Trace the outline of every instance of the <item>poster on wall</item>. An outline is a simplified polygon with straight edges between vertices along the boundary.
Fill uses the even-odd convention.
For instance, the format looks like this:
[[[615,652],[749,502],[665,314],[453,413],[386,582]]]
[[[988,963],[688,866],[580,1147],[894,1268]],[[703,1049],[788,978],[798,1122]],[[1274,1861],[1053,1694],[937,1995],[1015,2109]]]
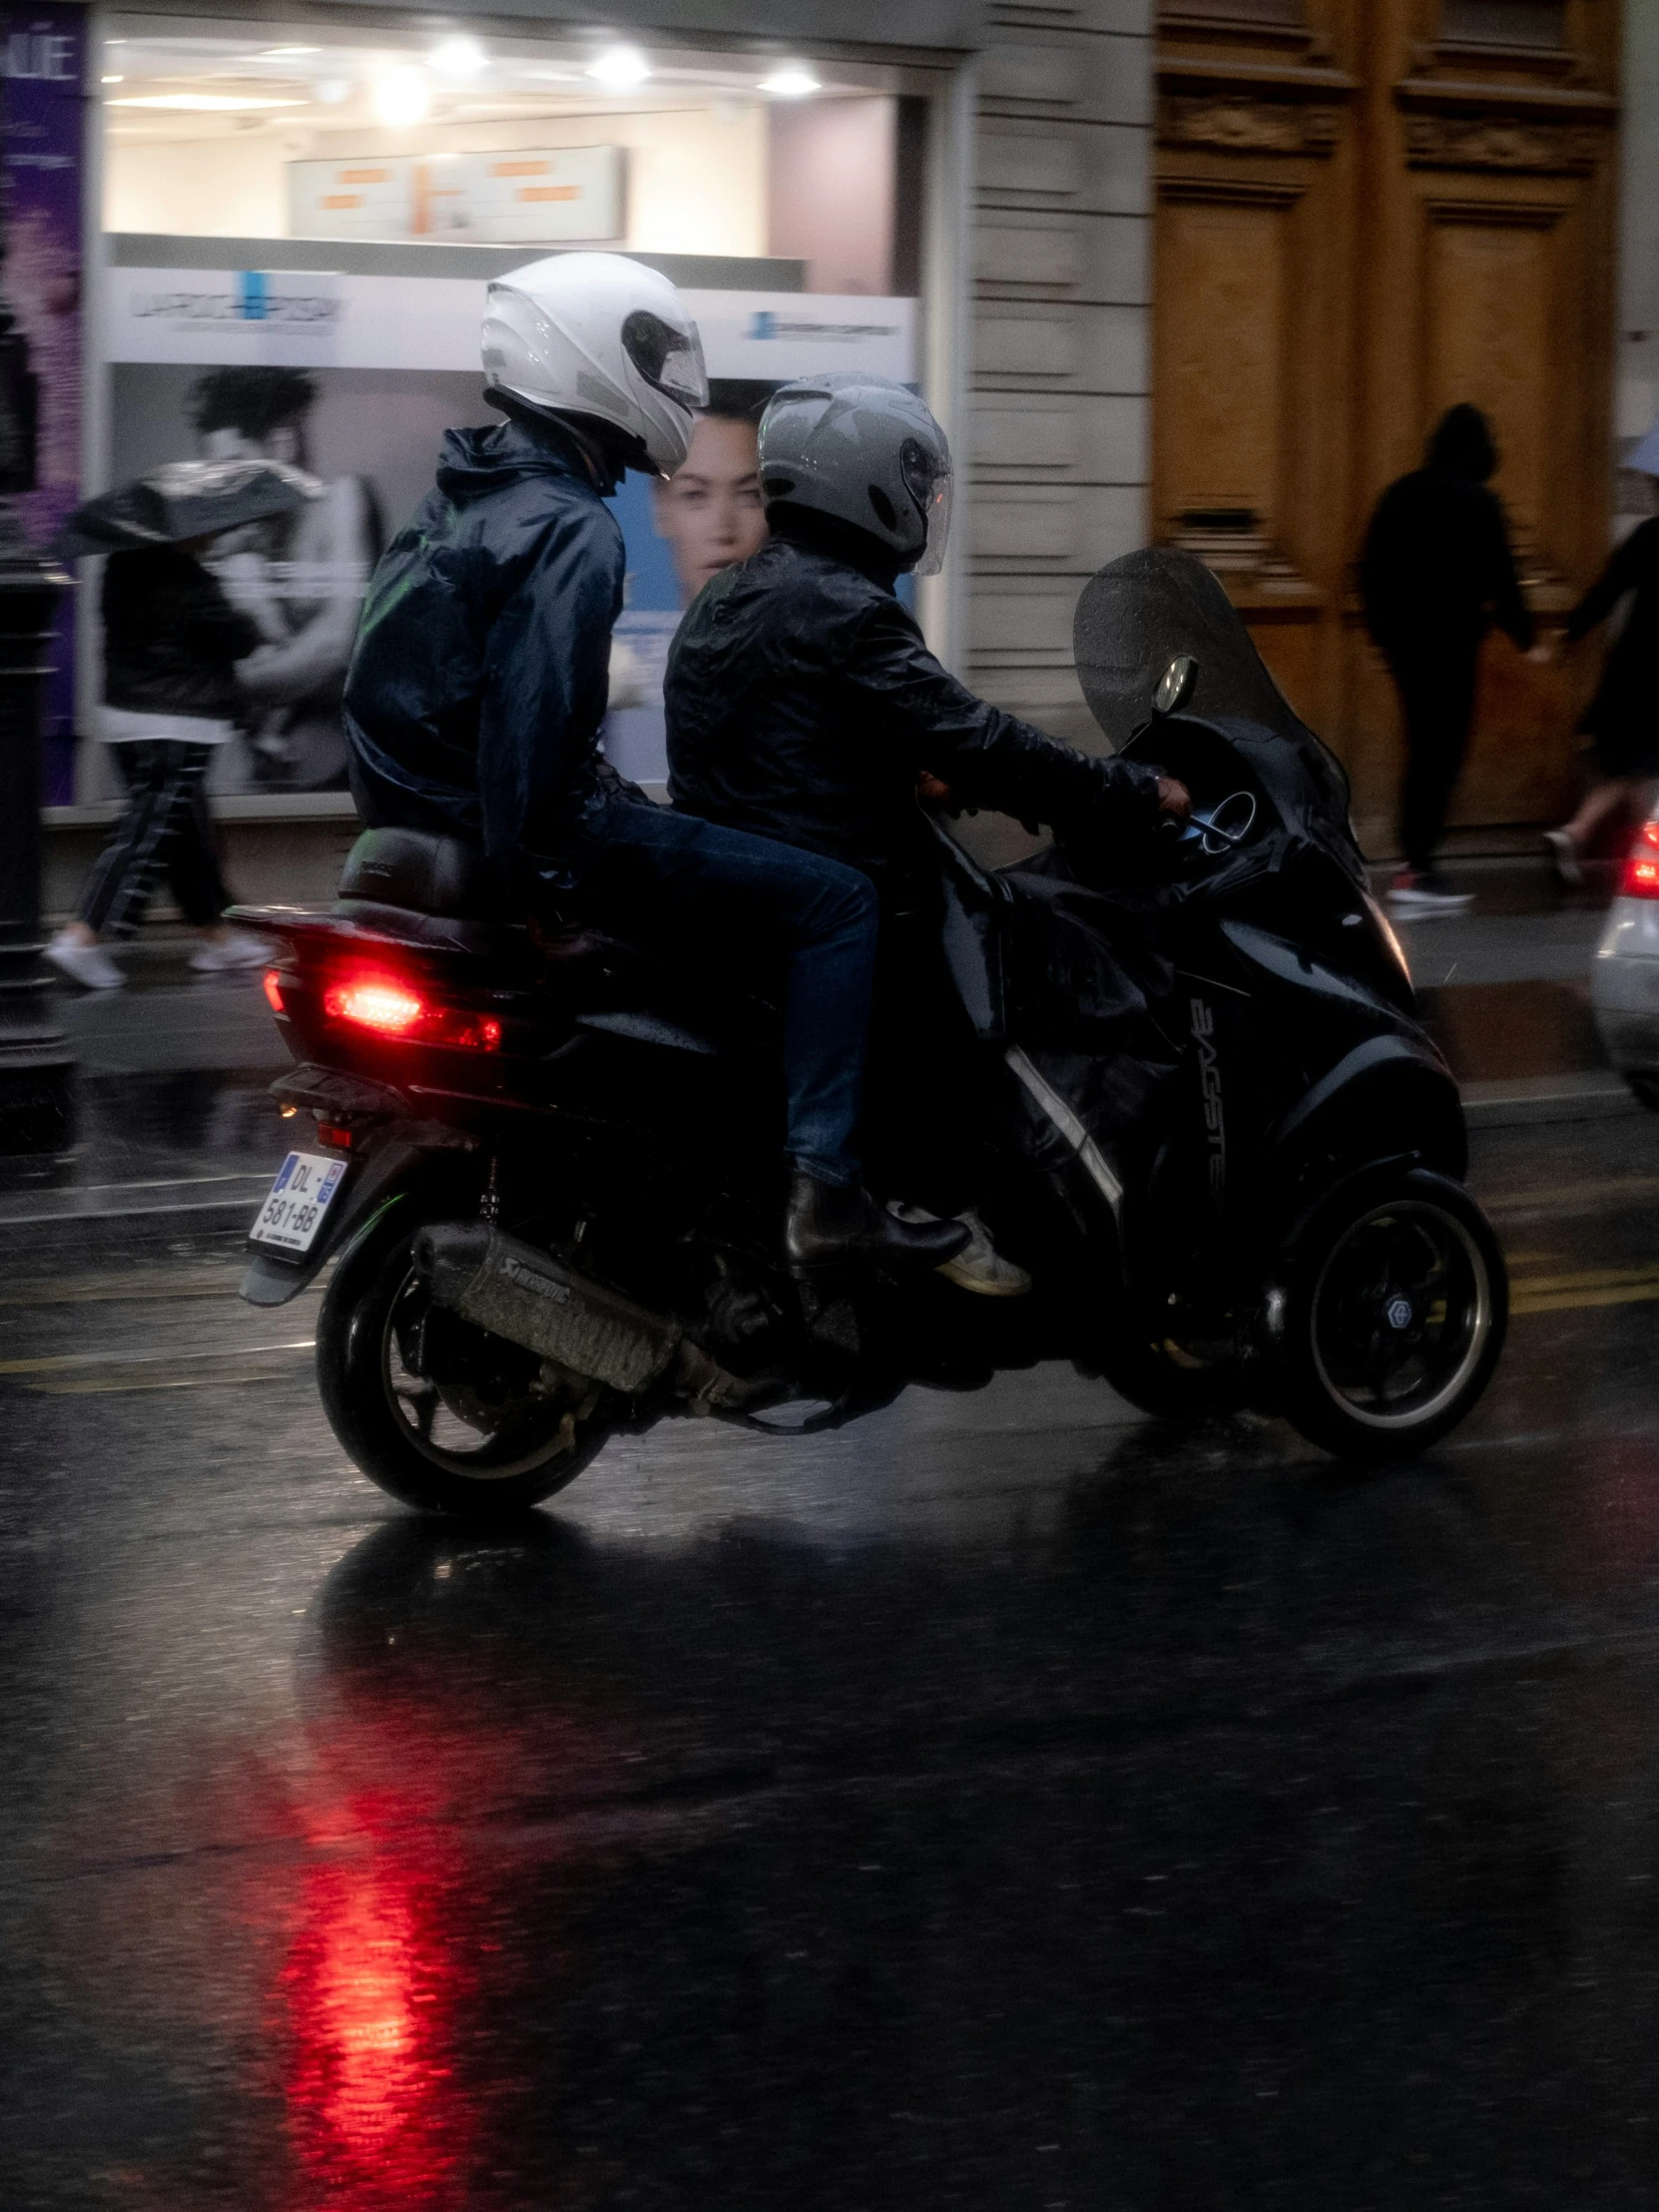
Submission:
[[[204,556],[230,598],[254,623],[260,635],[257,706],[252,695],[233,742],[217,749],[209,789],[217,795],[342,790],[346,782],[340,699],[363,596],[379,551],[429,490],[445,428],[500,421],[483,401],[478,373],[250,364],[117,363],[113,369],[112,422],[121,481],[178,459],[265,456],[298,465],[323,479],[325,495],[293,513],[237,533],[229,549]]]
[[[47,544],[80,498],[82,394],[81,255],[82,251],[84,8],[68,4],[0,11],[0,115],[3,119],[3,182],[6,243],[4,285],[7,300],[26,341],[37,395],[36,489],[19,500],[20,517],[31,542]],[[58,612],[44,703],[44,796],[47,804],[63,804],[73,797],[75,708],[74,601],[68,594]]]
[[[236,741],[218,750],[209,787],[220,795],[343,790],[347,778],[339,702],[362,599],[377,555],[430,488],[445,428],[497,423],[475,364],[482,287],[456,280],[111,271],[112,427],[118,481],[178,458],[260,454],[296,463],[324,479],[324,499],[239,536],[232,548],[210,561],[228,595],[260,628],[259,701],[242,716]],[[754,551],[766,533],[758,478],[757,423],[768,394],[805,365],[796,356],[814,340],[797,326],[769,336],[770,318],[858,326],[858,335],[820,339],[820,366],[863,366],[908,361],[912,302],[731,293],[691,294],[711,359],[711,409],[698,421],[685,468],[667,485],[630,474],[614,500],[627,548],[627,603],[616,634],[606,748],[621,773],[651,785],[667,775],[661,685],[669,645],[684,609],[711,574]],[[362,284],[398,286],[409,312],[374,322],[362,309]],[[243,313],[239,303],[273,304],[276,313]]]

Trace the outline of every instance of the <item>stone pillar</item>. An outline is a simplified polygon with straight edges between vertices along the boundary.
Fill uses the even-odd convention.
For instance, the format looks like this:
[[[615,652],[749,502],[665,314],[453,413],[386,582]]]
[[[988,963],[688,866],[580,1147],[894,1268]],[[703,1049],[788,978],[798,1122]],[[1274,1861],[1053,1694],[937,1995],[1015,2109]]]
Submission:
[[[1154,44],[1147,0],[991,0],[979,74],[968,444],[971,489],[965,679],[985,696],[1075,743],[1101,748],[1072,669],[1071,620],[1081,585],[1104,562],[1145,542],[1150,400],[1151,130]]]

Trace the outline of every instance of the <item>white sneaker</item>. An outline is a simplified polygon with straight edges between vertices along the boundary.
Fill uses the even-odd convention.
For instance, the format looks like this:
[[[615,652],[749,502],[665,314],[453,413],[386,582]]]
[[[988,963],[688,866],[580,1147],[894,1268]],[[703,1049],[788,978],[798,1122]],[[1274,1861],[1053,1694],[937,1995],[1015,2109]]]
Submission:
[[[1457,914],[1472,905],[1474,893],[1456,890],[1442,877],[1421,874],[1407,868],[1398,871],[1389,884],[1386,895],[1390,910],[1405,918],[1424,918]]]
[[[44,948],[45,957],[63,973],[87,989],[106,990],[124,987],[127,978],[103,946],[96,942],[88,944],[60,930]]]
[[[1009,1298],[1026,1295],[1031,1289],[1031,1279],[1027,1271],[998,1254],[985,1227],[974,1212],[966,1209],[955,1218],[970,1230],[970,1243],[958,1254],[935,1270],[962,1290],[982,1296]],[[888,1211],[896,1218],[911,1224],[930,1223],[941,1219],[923,1209],[889,1201]]]
[[[1583,872],[1575,842],[1570,832],[1563,829],[1544,831],[1544,839],[1556,876],[1562,885],[1569,888],[1580,887],[1583,882]]]
[[[193,970],[207,973],[224,972],[267,964],[270,958],[270,949],[264,941],[246,932],[237,932],[225,939],[204,943],[192,957],[189,964]]]

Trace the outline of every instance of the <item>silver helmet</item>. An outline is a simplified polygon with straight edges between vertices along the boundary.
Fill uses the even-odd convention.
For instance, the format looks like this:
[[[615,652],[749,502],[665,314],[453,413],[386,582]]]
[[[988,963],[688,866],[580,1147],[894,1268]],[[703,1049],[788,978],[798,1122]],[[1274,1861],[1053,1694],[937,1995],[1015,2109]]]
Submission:
[[[489,283],[482,333],[482,361],[490,385],[542,413],[571,413],[605,422],[639,443],[652,470],[668,477],[685,461],[696,410],[708,404],[708,386],[698,328],[670,279],[625,256],[574,252],[538,260]]]
[[[822,513],[866,532],[898,557],[899,565],[926,576],[942,568],[950,521],[952,477],[947,438],[922,400],[899,381],[860,371],[839,371],[784,385],[770,400],[760,423],[759,446],[763,493],[769,505],[780,501]]]

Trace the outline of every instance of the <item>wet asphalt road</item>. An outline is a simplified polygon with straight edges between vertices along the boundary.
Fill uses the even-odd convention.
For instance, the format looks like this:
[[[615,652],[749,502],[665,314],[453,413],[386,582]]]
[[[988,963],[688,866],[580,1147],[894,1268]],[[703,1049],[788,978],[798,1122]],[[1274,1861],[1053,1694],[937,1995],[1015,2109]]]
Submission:
[[[1651,2207],[1659,2182],[1659,1122],[1644,1118],[1487,1133],[1475,1175],[1510,1247],[1519,1308],[1501,1380],[1474,1421],[1428,1460],[1357,1479],[1264,1420],[1171,1429],[1054,1368],[961,1398],[917,1393],[841,1435],[782,1442],[689,1422],[619,1445],[521,1533],[485,1540],[400,1513],[351,1472],[322,1424],[307,1368],[315,1298],[263,1315],[234,1301],[237,1240],[208,1213],[3,1231],[0,1678],[0,2204],[16,2207],[388,2211],[566,2207],[1085,2208]]]

